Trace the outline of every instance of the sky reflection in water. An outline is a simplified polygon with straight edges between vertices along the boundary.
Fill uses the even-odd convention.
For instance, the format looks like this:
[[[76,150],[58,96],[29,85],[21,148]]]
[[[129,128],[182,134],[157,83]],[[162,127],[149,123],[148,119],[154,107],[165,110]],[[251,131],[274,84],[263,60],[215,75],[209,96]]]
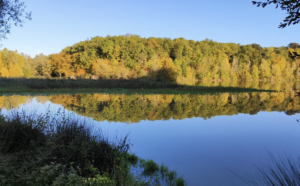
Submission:
[[[81,116],[72,111],[66,110],[66,115],[71,114],[72,118],[84,119],[94,127],[99,128],[113,136],[117,135],[124,136],[129,133],[133,144],[131,151],[137,154],[140,158],[152,159],[159,163],[163,163],[175,170],[186,179],[189,185],[210,185],[214,186],[225,185],[239,186],[246,185],[242,180],[232,173],[233,172],[243,177],[247,177],[245,173],[252,174],[255,172],[255,164],[265,163],[268,158],[266,147],[276,155],[287,153],[295,157],[299,156],[300,124],[296,120],[300,116],[296,115],[289,116],[282,112],[268,112],[262,111],[255,115],[241,114],[230,116],[216,116],[206,120],[199,118],[176,120],[172,119],[168,120],[159,120],[155,121],[143,120],[138,123],[129,124],[118,122],[111,122],[105,121],[101,122],[95,121],[91,118]],[[52,103],[46,99],[42,102],[38,102],[36,98],[30,97],[25,104],[18,105],[18,110],[23,110],[27,113],[36,114],[45,113],[49,105],[52,116],[60,109],[65,108],[61,105]],[[13,111],[13,109],[8,111],[4,108],[1,112],[5,115]]]

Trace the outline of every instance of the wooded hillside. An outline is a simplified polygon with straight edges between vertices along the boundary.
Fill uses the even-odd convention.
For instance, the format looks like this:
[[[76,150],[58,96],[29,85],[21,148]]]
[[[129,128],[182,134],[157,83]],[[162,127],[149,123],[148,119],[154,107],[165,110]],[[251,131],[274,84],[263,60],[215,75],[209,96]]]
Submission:
[[[119,36],[95,37],[89,40],[83,41],[65,48],[60,53],[47,56],[42,54],[38,55],[33,59],[26,55],[4,49],[1,53],[0,62],[0,77],[61,77],[68,78],[72,77],[89,79],[93,74],[104,79],[117,79],[148,78],[166,81],[173,81],[179,84],[194,84],[198,81],[245,80],[270,79],[300,79],[300,45],[296,43],[289,44],[288,47],[272,47],[264,48],[257,44],[243,45],[232,43],[219,43],[208,39],[201,41],[186,40],[182,38],[173,39],[163,38],[144,38],[134,35]]]

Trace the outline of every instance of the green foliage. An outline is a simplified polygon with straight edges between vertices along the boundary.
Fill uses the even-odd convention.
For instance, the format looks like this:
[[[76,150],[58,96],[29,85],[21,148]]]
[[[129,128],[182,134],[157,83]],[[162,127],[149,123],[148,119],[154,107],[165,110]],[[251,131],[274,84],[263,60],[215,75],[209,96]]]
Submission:
[[[84,185],[91,186],[115,186],[116,184],[114,180],[112,180],[109,178],[105,176],[96,175],[94,178],[91,178],[83,179],[83,185],[86,186]]]
[[[157,164],[152,160],[146,160],[148,161],[144,162],[144,166],[143,166],[144,168],[144,172],[142,172],[146,175],[152,175],[156,172],[159,171],[159,165]]]
[[[136,165],[138,162],[138,157],[134,154],[128,154],[127,159],[132,165]]]
[[[188,85],[193,85],[198,81],[225,81],[238,79],[243,80],[274,79],[278,80],[285,79],[299,79],[299,64],[300,49],[296,43],[289,44],[288,47],[274,47],[264,48],[257,44],[245,45],[241,45],[233,43],[220,43],[209,40],[200,41],[186,40],[183,38],[172,39],[162,38],[144,38],[134,35],[128,36],[118,36],[96,37],[67,47],[60,53],[47,56],[40,54],[31,59],[29,56],[21,55],[16,51],[10,51],[5,49],[1,52],[0,63],[0,77],[24,77],[85,79],[89,79],[91,76],[96,75],[101,79],[135,79],[140,78],[149,79]]]
[[[4,117],[0,115],[0,185],[5,185],[9,186],[20,185],[28,186],[32,185],[43,186],[49,185],[56,186],[85,186],[89,185],[102,186],[115,186],[128,185],[137,186],[146,185],[145,178],[141,175],[134,175],[131,171],[132,167],[138,164],[138,157],[128,153],[130,144],[127,139],[127,137],[111,142],[101,134],[101,131],[97,131],[97,135],[93,135],[86,124],[72,119],[66,116],[64,112],[59,110],[55,117],[50,117],[48,113],[38,116],[26,115],[25,112],[17,113]]]
[[[77,74],[78,68],[91,75],[96,74],[105,79],[115,79],[124,78],[120,73],[119,69],[127,69],[126,78],[135,78],[142,72],[146,72],[148,78],[169,81],[174,81],[180,84],[193,84],[194,79],[209,81],[216,81],[234,79],[252,79],[253,75],[257,79],[256,69],[252,69],[253,65],[261,66],[262,60],[268,61],[271,66],[275,58],[282,57],[287,61],[291,62],[295,59],[289,56],[289,51],[286,47],[272,48],[263,48],[257,44],[247,45],[240,45],[232,43],[218,43],[210,40],[200,41],[187,40],[180,38],[172,40],[165,38],[143,38],[133,35],[128,36],[116,36],[98,37],[82,42],[76,44],[63,50],[62,54],[57,54],[69,64],[70,73]],[[267,75],[263,74],[258,77],[259,79],[270,78],[272,77]],[[60,68],[53,59],[52,65],[56,70]],[[164,61],[172,61],[174,67],[170,68],[170,62],[167,66]],[[275,78],[282,79],[288,78],[281,75]],[[286,67],[281,65],[281,74]],[[96,72],[90,69],[101,69]],[[166,73],[167,75],[163,76],[159,73]]]
[[[251,73],[253,78],[255,79],[259,79],[259,70],[257,66],[255,65],[253,65],[252,72],[253,73]]]
[[[163,164],[160,165],[160,166],[157,164],[152,160],[146,160],[140,159],[139,162],[138,166],[142,169],[142,175],[146,176],[144,181],[149,185],[154,185],[161,186],[159,185],[174,186],[185,186],[186,184],[185,180],[181,177],[178,177],[176,171],[171,171]]]

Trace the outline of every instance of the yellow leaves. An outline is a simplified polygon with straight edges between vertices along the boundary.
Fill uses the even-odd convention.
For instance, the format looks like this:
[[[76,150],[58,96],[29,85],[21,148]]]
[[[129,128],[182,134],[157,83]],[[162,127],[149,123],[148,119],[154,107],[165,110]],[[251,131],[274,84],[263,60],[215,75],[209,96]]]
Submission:
[[[195,84],[197,81],[196,77],[195,79],[196,73],[196,72],[193,68],[189,67],[187,68],[187,72],[185,76],[181,75],[182,76],[177,76],[176,81],[177,84],[191,85],[195,85]]]
[[[159,48],[159,44],[155,41],[157,40],[151,39],[147,42],[147,46],[153,49]]]
[[[4,108],[4,100],[5,96],[0,96],[0,108]]]
[[[130,70],[127,68],[123,66],[121,66],[117,67],[117,68],[114,75],[116,79],[128,79],[130,74]]]
[[[23,56],[19,55],[17,56],[18,60],[18,66],[22,69],[24,66],[24,60]]]
[[[294,79],[293,72],[293,67],[292,67],[289,65],[288,65],[283,72],[283,75],[284,79]]]
[[[276,79],[280,79],[281,77],[281,70],[279,66],[280,65],[274,64],[272,66],[272,77]]]
[[[269,93],[265,92],[260,92],[262,93],[258,93],[258,94],[260,98],[260,102],[262,102],[268,99],[269,99]]]
[[[6,78],[10,77],[9,70],[8,72],[7,68],[3,67],[1,68],[0,69],[0,77],[6,77]]]
[[[223,80],[230,79],[230,68],[229,59],[226,57],[222,60],[220,68],[221,76],[221,77]]]
[[[286,106],[285,110],[289,111],[287,110],[292,110],[293,106],[292,102],[288,103],[287,108]]]
[[[161,60],[161,63],[163,66],[158,75],[158,78],[164,81],[175,81],[177,76],[177,74],[175,66],[172,59],[171,58],[167,58],[163,57]]]
[[[71,67],[70,62],[71,61],[70,56],[65,54],[66,53],[59,53],[61,54],[56,54],[52,55],[51,60],[50,58],[51,69],[60,77],[62,77],[63,74],[68,77],[71,73],[70,68]]]
[[[227,70],[229,70],[230,66],[229,60],[228,57],[226,57],[222,60],[221,67]]]
[[[28,99],[32,99],[32,97],[27,96],[23,96],[15,95],[13,96],[0,96],[0,108],[5,108],[3,109],[9,110],[14,108],[18,108],[21,105],[25,103]]]
[[[251,76],[250,72],[246,71],[245,78],[247,80],[252,80],[252,74]]]
[[[251,70],[252,78],[255,79],[259,79],[259,70],[257,66],[255,65],[253,65]]]
[[[21,67],[16,64],[14,64],[10,63],[8,67],[8,70],[10,77],[16,77],[20,78],[18,77],[23,77],[23,72],[21,68]]]
[[[111,65],[114,66],[118,66],[118,61],[116,59],[112,59],[110,62]]]
[[[83,77],[86,73],[87,72],[83,69],[80,69],[76,71],[76,75],[79,77]]]
[[[222,93],[220,96],[221,102],[222,100],[223,105],[225,105],[228,101],[229,95],[230,97],[229,93]]]
[[[10,51],[6,49],[5,48],[1,53],[0,51],[0,77],[12,77],[17,78],[24,77],[23,69],[24,65],[24,57],[20,55],[17,51]],[[3,62],[3,51],[4,51],[5,56],[4,57],[5,60]]]
[[[279,104],[282,103],[285,99],[285,93],[281,92],[279,93],[273,93],[269,94],[271,95],[271,102],[275,104]]]
[[[263,78],[269,78],[271,76],[271,72],[270,65],[265,59],[262,59],[262,61],[259,67],[260,72],[260,76]]]
[[[2,52],[0,52],[0,69],[4,67],[4,65],[2,61]],[[0,73],[0,75],[1,75],[1,74]]]
[[[273,61],[273,65],[278,65],[278,66],[280,70],[280,71],[284,71],[287,65],[287,61],[286,60],[283,56],[277,55],[276,55],[274,60]]]
[[[293,102],[293,110],[299,110],[300,108],[300,106],[299,101],[300,101],[298,96],[294,98],[292,102]]]
[[[111,100],[111,96],[108,94],[93,94],[92,99],[95,100],[99,101],[100,102],[107,102]]]

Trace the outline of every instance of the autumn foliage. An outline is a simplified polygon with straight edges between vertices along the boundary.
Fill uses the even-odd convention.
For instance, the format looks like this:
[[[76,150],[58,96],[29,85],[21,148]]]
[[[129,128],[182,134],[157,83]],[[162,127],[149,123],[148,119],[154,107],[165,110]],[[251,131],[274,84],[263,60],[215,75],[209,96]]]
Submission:
[[[148,78],[163,81],[171,81],[180,84],[195,84],[199,81],[253,80],[264,79],[272,79],[276,80],[289,79],[300,79],[300,46],[295,43],[288,45],[288,47],[274,47],[264,48],[257,44],[247,45],[243,45],[232,43],[220,43],[209,40],[200,41],[186,40],[182,38],[173,39],[165,38],[144,38],[134,35],[119,36],[95,37],[91,39],[77,43],[72,46],[64,48],[61,53],[46,56],[42,54],[38,55],[33,59],[29,56],[5,49],[0,53],[0,77],[47,77],[68,78],[73,77],[87,79],[94,75],[104,79],[125,79]]]

